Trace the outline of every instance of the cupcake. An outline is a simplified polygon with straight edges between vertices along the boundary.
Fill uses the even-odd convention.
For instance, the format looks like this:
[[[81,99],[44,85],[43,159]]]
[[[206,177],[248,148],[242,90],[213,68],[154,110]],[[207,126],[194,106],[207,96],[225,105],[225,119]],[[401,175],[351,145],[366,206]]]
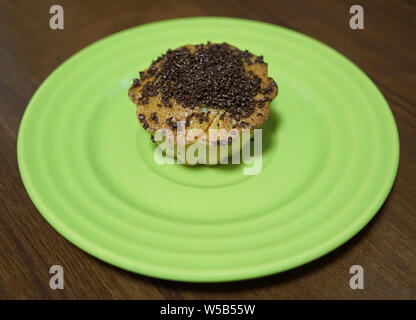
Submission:
[[[216,44],[208,42],[207,44],[181,46],[174,50],[169,50],[157,59],[145,70],[140,72],[138,78],[133,79],[133,83],[128,91],[129,97],[137,107],[137,118],[142,127],[150,133],[152,140],[158,143],[165,142],[170,155],[176,157],[180,163],[195,164],[186,157],[190,147],[200,153],[204,150],[205,155],[199,157],[197,163],[215,164],[230,156],[242,147],[242,132],[247,131],[251,134],[267,120],[270,112],[269,104],[277,95],[278,89],[274,80],[268,76],[267,66],[262,57],[239,49],[226,43]],[[237,148],[231,148],[236,142]]]

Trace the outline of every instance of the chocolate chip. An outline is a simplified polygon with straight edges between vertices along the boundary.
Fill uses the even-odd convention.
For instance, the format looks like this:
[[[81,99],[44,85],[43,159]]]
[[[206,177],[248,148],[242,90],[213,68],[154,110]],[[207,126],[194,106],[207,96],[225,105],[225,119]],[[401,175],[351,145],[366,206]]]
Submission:
[[[255,59],[255,63],[258,63],[263,64],[264,63],[263,56],[259,56]]]
[[[133,83],[131,87],[132,88],[139,86],[140,82],[138,78],[134,78],[133,81]]]
[[[166,119],[166,123],[172,127],[176,129],[177,127],[177,121],[172,119],[174,119],[174,117],[169,117],[171,118]]]
[[[156,123],[160,122],[158,120],[157,113],[155,112],[151,113],[150,114],[150,119],[152,120]]]

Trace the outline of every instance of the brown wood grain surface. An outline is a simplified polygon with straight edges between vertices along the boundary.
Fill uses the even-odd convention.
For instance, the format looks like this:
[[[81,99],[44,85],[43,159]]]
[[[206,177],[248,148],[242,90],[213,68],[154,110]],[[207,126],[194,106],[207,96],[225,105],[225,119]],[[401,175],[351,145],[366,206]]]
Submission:
[[[273,299],[416,299],[416,188],[415,184],[416,66],[416,1],[409,0],[395,1],[361,0],[353,1],[328,0],[316,1],[274,1],[270,0],[198,1],[139,1],[119,0],[86,1],[76,0],[10,1],[0,0],[0,299]],[[209,284],[185,283],[160,280],[127,272],[100,261],[77,248],[56,232],[41,216],[30,200],[21,181],[16,158],[17,133],[21,119],[29,100],[44,79],[61,63],[82,48],[112,33],[134,26],[154,21],[188,16],[231,16],[264,21],[293,29],[313,37],[336,49],[354,62],[373,79],[388,101],[398,125],[401,147],[398,175],[390,195],[376,217],[354,238],[331,253],[313,262],[290,271],[258,279],[231,283]],[[360,3],[365,9],[365,30],[351,30],[349,26],[349,6]],[[51,30],[49,26],[49,7],[54,4],[61,4],[65,11],[65,30]],[[55,264],[63,265],[65,272],[65,290],[51,290],[49,286],[49,267]],[[349,267],[356,264],[363,265],[365,272],[365,290],[351,290],[349,286]]]

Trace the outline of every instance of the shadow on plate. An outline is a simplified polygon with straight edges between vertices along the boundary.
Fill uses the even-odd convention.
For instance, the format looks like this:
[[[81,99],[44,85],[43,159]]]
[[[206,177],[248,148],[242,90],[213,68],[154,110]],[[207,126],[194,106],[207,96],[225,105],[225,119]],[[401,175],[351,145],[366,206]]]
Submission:
[[[269,152],[273,145],[277,143],[276,139],[277,137],[277,133],[280,123],[280,116],[275,110],[271,109],[269,117],[266,121],[261,128],[263,130],[262,135],[262,152],[263,156]],[[234,164],[230,163],[226,165],[219,165],[209,166],[200,164],[193,166],[184,166],[189,170],[199,170],[204,169],[208,167],[216,170],[227,171],[239,170],[244,164],[242,160],[239,164]],[[250,151],[254,150],[254,143],[251,139],[250,144]],[[241,149],[240,152],[240,159],[242,159],[241,154]],[[231,161],[231,159],[228,160]]]

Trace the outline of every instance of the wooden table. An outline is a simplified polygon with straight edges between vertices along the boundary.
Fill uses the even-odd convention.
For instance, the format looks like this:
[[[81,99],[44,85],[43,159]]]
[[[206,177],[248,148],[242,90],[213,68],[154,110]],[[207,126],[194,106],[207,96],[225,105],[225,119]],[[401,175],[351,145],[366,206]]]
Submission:
[[[156,1],[80,1],[11,1],[0,0],[0,246],[0,298],[65,299],[304,299],[416,298],[416,188],[415,183],[416,73],[416,0],[392,1],[332,1],[260,1],[196,1],[170,0]],[[293,270],[264,278],[225,284],[195,284],[164,281],[130,273],[102,262],[85,253],[64,239],[42,218],[28,196],[20,178],[16,156],[17,133],[22,116],[29,100],[44,79],[61,63],[82,48],[112,33],[134,26],[158,20],[187,16],[229,16],[260,20],[294,29],[316,38],[339,51],[353,61],[373,79],[390,104],[399,128],[401,151],[398,175],[392,191],[385,204],[373,220],[356,236],[346,244],[322,258]],[[365,30],[351,30],[349,26],[349,7],[354,4],[362,4],[365,11]],[[49,25],[49,7],[57,3],[61,4],[65,11],[65,30],[50,30]],[[49,286],[49,267],[56,263],[65,268],[65,290],[51,290]],[[356,264],[363,265],[365,272],[365,290],[351,290],[349,286],[349,267]]]

